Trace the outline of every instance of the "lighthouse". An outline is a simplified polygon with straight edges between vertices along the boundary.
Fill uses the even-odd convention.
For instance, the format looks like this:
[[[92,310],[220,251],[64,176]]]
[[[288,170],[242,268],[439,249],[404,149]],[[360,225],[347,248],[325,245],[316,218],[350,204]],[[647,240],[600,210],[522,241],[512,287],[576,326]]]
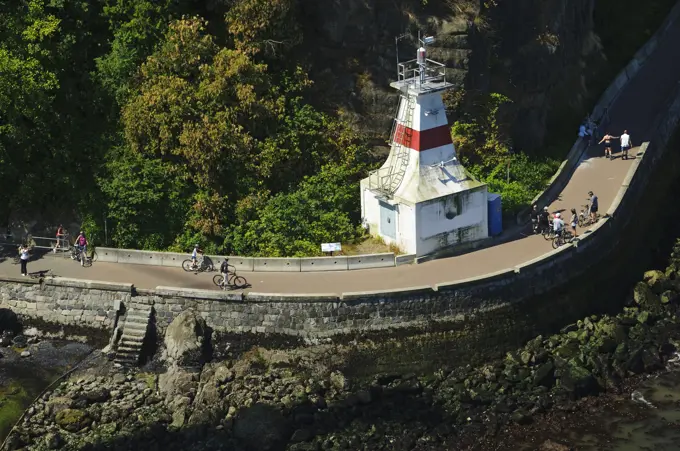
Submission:
[[[400,99],[390,138],[390,153],[385,163],[360,182],[362,219],[370,234],[381,238],[388,244],[394,244],[407,254],[414,254],[418,257],[427,256],[463,243],[488,238],[487,186],[470,176],[457,158],[442,98],[443,92],[454,87],[446,81],[445,66],[428,58],[426,46],[435,40],[431,37],[419,39],[421,46],[417,51],[416,59],[397,64],[397,80],[390,85],[400,92]]]

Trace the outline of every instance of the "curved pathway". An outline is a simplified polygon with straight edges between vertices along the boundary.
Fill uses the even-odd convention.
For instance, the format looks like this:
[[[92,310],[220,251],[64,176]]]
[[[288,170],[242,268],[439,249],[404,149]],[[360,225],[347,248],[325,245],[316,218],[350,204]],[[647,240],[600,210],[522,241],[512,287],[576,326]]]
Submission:
[[[534,259],[552,250],[550,243],[539,236],[527,236],[520,239],[463,255],[419,264],[380,269],[332,272],[276,273],[242,273],[252,286],[248,291],[263,293],[323,293],[336,294],[347,292],[400,289],[455,281],[504,270]],[[650,140],[657,113],[663,109],[680,78],[680,22],[677,21],[635,77],[625,87],[610,110],[610,125],[606,131],[618,136],[627,128],[636,147],[630,152],[634,156],[640,143]],[[29,271],[52,269],[57,276],[135,284],[138,288],[154,288],[158,286],[179,286],[189,288],[215,288],[211,281],[214,273],[194,275],[175,268],[107,263],[96,263],[92,268],[83,268],[66,258],[48,256],[29,264]],[[593,146],[586,154],[558,199],[551,206],[551,210],[568,210],[585,204],[588,190],[592,190],[599,196],[601,213],[606,212],[618,191],[632,160],[625,161],[618,158],[612,161],[604,159],[602,146]],[[0,266],[0,274],[19,275],[19,268],[6,259]]]

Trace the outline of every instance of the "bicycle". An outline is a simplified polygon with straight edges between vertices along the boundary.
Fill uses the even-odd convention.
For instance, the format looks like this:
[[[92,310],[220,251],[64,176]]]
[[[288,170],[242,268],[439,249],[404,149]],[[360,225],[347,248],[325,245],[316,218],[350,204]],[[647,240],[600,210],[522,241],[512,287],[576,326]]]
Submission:
[[[72,260],[80,262],[82,267],[88,267],[92,266],[94,259],[90,257],[88,257],[86,251],[82,250],[75,246],[71,246],[69,250],[70,250],[70,256]],[[96,252],[93,252],[93,255],[96,255]]]
[[[552,244],[553,249],[556,249],[563,245],[568,243],[572,241],[574,237],[572,233],[573,232],[571,232],[567,230],[563,230],[561,234],[557,234],[553,239]]]
[[[234,289],[242,289],[248,286],[247,280],[243,277],[238,275],[234,272],[228,272],[228,279],[226,285],[224,282],[224,277],[222,274],[218,274],[213,277],[213,283],[220,288],[224,290],[228,287],[234,287]]]
[[[182,268],[187,272],[203,272],[205,271],[210,272],[214,270],[212,263],[207,259],[205,257],[201,257],[196,265],[191,259],[187,259],[182,262]]]
[[[542,235],[545,240],[553,240],[555,236],[554,231],[553,222],[551,218],[548,223],[548,226],[543,228]]]
[[[595,223],[600,219],[600,214],[596,213],[595,217],[595,221],[593,221],[591,216],[589,212],[590,212],[590,207],[587,203],[586,205],[582,205],[583,209],[579,212],[578,219],[578,227],[586,227]]]

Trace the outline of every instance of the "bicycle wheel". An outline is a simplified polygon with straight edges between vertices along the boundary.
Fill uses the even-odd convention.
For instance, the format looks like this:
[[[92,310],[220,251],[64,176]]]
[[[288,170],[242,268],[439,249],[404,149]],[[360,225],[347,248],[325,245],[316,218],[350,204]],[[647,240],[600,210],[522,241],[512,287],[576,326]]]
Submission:
[[[92,265],[92,259],[86,256],[84,256],[82,262],[82,266],[85,267],[91,267]]]
[[[579,227],[583,227],[584,225],[584,221],[583,217],[580,217],[579,215],[578,221],[578,225]]]
[[[218,274],[213,277],[213,283],[220,288],[224,280],[224,277],[220,274]]]
[[[552,245],[553,249],[557,249],[561,244],[561,239],[559,236],[555,236],[553,240],[552,241]]]
[[[70,251],[70,256],[73,261],[77,260],[77,251],[76,253],[75,249],[72,248],[68,251]]]
[[[554,238],[553,233],[553,231],[549,228],[543,230],[542,235],[545,240],[551,240]]]
[[[244,288],[248,285],[246,280],[244,277],[240,276],[236,276],[232,279],[231,283],[235,288],[239,289]]]
[[[192,260],[188,259],[187,259],[182,262],[182,267],[186,272],[190,272],[194,271],[194,268],[192,266]]]

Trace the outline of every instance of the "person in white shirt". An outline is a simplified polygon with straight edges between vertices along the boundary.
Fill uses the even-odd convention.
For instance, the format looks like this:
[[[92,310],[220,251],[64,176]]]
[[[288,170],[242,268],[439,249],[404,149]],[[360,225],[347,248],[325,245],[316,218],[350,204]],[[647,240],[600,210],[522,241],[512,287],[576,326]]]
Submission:
[[[561,218],[561,214],[560,213],[556,213],[553,222],[553,229],[555,233],[555,235],[561,235],[564,228],[564,222]]]
[[[27,245],[22,245],[19,249],[21,268],[21,272],[22,276],[26,276],[28,274],[27,271],[27,263],[30,257],[29,253],[29,249]]]
[[[627,130],[624,130],[624,132],[620,137],[622,155],[622,159],[628,160],[628,152],[632,146],[632,142],[629,135]]]

